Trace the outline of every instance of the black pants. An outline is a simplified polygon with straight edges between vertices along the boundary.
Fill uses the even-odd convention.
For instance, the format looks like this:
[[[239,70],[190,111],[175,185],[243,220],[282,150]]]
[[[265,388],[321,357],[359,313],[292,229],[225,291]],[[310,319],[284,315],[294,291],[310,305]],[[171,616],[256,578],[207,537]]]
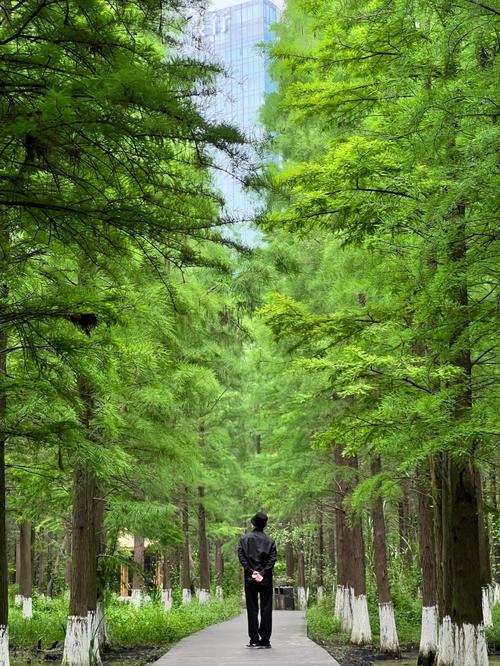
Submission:
[[[251,643],[269,644],[272,631],[272,612],[273,584],[272,579],[265,578],[261,583],[245,580],[245,593],[248,621],[248,631]],[[260,598],[260,625],[258,620],[259,607],[259,596]]]

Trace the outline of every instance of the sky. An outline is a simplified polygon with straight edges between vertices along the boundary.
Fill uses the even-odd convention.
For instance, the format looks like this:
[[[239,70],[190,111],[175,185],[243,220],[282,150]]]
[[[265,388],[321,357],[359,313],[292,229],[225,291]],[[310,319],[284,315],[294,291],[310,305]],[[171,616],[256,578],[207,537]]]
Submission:
[[[215,9],[220,9],[228,7],[234,5],[239,4],[245,0],[212,0],[212,4]],[[284,5],[284,0],[272,0],[276,6],[280,9],[282,9]]]

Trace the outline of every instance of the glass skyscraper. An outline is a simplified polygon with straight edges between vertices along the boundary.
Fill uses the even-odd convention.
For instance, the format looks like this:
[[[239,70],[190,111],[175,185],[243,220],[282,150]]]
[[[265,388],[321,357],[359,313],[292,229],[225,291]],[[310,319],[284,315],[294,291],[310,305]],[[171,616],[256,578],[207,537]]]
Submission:
[[[273,90],[273,85],[267,72],[266,63],[267,57],[260,45],[271,42],[274,37],[270,27],[279,20],[279,11],[275,4],[269,0],[248,0],[220,10],[206,12],[201,19],[196,30],[200,49],[207,58],[221,65],[226,73],[218,78],[216,96],[207,112],[209,116],[236,126],[252,139],[257,140],[263,138],[263,130],[259,122],[259,110],[264,100],[265,93]],[[242,190],[237,179],[228,174],[216,171],[215,178],[216,185],[222,192],[226,201],[227,213],[242,218],[251,218],[257,205],[256,200]],[[225,170],[230,170],[228,163],[224,160],[219,160],[219,165]],[[243,231],[243,237],[247,236],[248,232]]]

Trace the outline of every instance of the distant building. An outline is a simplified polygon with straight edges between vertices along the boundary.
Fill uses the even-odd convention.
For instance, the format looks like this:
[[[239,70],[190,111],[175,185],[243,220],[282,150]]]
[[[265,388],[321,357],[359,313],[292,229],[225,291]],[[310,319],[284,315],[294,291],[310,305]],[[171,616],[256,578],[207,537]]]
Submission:
[[[248,0],[224,9],[206,12],[200,20],[196,29],[198,47],[205,57],[223,66],[228,75],[219,77],[217,94],[210,107],[206,111],[209,116],[236,126],[251,138],[258,140],[263,137],[263,129],[259,122],[259,110],[263,103],[265,94],[274,89],[266,67],[267,57],[259,45],[273,41],[274,35],[271,31],[271,26],[279,20],[279,11],[276,5],[269,0]],[[216,186],[223,192],[228,213],[245,218],[252,217],[255,210],[256,203],[248,194],[243,192],[238,181],[229,175],[217,172],[215,178]],[[228,163],[223,161],[220,166],[227,169]]]

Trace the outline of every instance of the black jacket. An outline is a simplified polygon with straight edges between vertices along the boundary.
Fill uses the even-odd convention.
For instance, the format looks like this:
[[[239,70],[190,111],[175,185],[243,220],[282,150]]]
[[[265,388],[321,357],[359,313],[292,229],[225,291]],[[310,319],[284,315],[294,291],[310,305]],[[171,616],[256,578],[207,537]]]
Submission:
[[[238,549],[238,555],[240,562],[244,569],[246,578],[250,580],[253,571],[257,571],[262,574],[265,578],[272,579],[272,571],[277,558],[277,554],[275,541],[261,530],[255,529],[251,532],[247,533],[240,538]]]

